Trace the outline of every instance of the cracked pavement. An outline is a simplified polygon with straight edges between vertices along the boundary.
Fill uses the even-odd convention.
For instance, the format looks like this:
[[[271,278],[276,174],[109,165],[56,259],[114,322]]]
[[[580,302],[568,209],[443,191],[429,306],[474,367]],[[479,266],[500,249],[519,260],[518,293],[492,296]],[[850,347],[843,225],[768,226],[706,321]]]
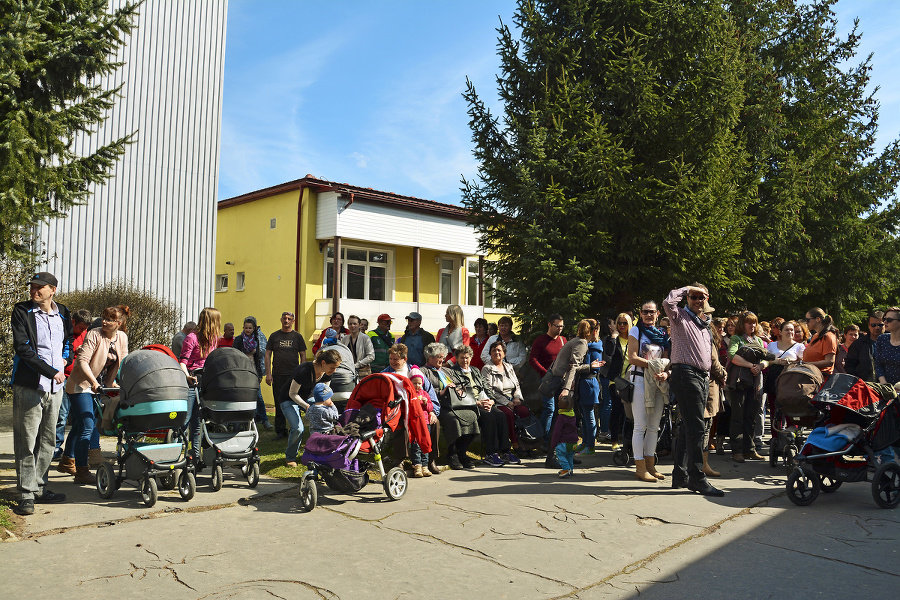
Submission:
[[[663,484],[645,484],[634,479],[632,470],[612,466],[611,453],[604,451],[586,459],[574,479],[560,480],[536,459],[521,467],[482,468],[411,481],[406,497],[397,502],[388,501],[379,484],[371,484],[355,497],[320,488],[319,507],[307,514],[300,512],[296,485],[264,479],[254,491],[232,476],[218,494],[208,491],[208,474],[199,478],[197,497],[188,503],[167,495],[151,510],[144,507],[134,489],[124,489],[105,502],[90,488],[78,488],[53,472],[51,488],[71,495],[71,503],[39,506],[19,541],[0,544],[0,578],[7,598],[74,598],[164,597],[175,599],[218,599],[493,598],[675,598],[679,597],[766,598],[786,595],[853,598],[868,590],[882,598],[900,584],[897,543],[900,533],[900,513],[876,507],[868,483],[845,484],[834,494],[822,494],[810,507],[796,507],[785,498],[783,473],[761,462],[738,465],[714,456],[714,466],[724,472],[718,484],[729,492],[721,499],[709,499]],[[660,469],[668,475],[672,467],[664,460]],[[0,434],[0,453],[7,444]]]

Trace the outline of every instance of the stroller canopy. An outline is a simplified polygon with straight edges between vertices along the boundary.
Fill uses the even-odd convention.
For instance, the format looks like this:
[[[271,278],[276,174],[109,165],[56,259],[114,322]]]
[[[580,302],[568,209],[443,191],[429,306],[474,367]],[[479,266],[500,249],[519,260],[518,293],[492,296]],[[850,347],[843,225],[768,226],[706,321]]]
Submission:
[[[140,349],[128,354],[122,361],[119,373],[121,392],[120,402],[131,405],[147,402],[174,400],[186,400],[188,392],[188,387],[186,377],[177,362],[169,355],[150,349]]]
[[[347,403],[347,411],[360,409],[363,405],[370,404],[381,410],[383,424],[396,431],[401,422],[407,431],[409,441],[417,443],[423,452],[431,452],[431,441],[428,429],[427,417],[418,401],[409,401],[416,398],[415,388],[409,379],[395,373],[375,373],[363,379],[354,390]]]
[[[862,380],[852,375],[844,373],[839,373],[831,376],[822,388],[812,399],[816,406],[831,409],[833,413],[832,422],[834,422],[834,416],[840,415],[841,422],[848,422],[855,423],[863,427],[868,427],[882,412],[890,403],[894,396],[880,385],[878,392]],[[835,411],[835,407],[840,407],[841,411]]]
[[[228,347],[222,347],[211,352],[205,360],[201,382],[201,395],[205,401],[251,402],[256,403],[259,386],[259,378],[252,360],[239,350]]]
[[[813,399],[823,384],[824,378],[820,370],[816,367],[807,363],[787,365],[778,376],[776,382],[776,401],[778,405],[790,413],[802,413],[811,410],[809,402]]]

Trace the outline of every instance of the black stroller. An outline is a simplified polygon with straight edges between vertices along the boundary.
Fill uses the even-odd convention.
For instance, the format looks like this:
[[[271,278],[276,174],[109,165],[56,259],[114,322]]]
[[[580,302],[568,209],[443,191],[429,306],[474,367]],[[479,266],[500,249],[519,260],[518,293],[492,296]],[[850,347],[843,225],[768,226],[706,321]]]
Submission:
[[[243,353],[233,348],[225,347],[214,350],[206,359],[200,381],[201,431],[201,449],[202,465],[212,467],[211,487],[215,491],[221,490],[224,478],[224,466],[238,467],[252,489],[258,484],[260,475],[258,442],[259,437],[254,418],[258,399],[259,379],[252,361]]]
[[[172,357],[156,350],[142,349],[131,353],[122,360],[119,375],[120,385],[118,397],[109,399],[113,413],[113,423],[118,439],[115,464],[105,462],[97,469],[96,486],[101,498],[110,499],[124,480],[137,481],[144,503],[150,508],[156,503],[160,484],[165,489],[172,489],[177,484],[180,496],[187,501],[193,497],[196,489],[195,476],[187,461],[187,436],[184,435],[188,388],[184,373]],[[158,429],[173,429],[180,441],[172,443],[156,443],[147,441],[146,433]]]
[[[835,492],[844,482],[871,481],[872,496],[877,505],[883,508],[896,508],[900,503],[900,467],[889,448],[900,440],[900,406],[896,401],[896,394],[891,386],[876,384],[872,386],[849,374],[832,375],[810,403],[820,412],[819,427],[812,431],[796,460],[797,465],[788,477],[786,487],[789,500],[802,507],[811,504],[822,490],[827,493]]]
[[[632,442],[632,436],[634,424],[633,415],[630,404],[625,403],[625,409],[626,417],[623,422],[622,445],[613,452],[613,463],[618,466],[629,466],[633,461],[634,456]],[[671,454],[674,429],[673,407],[671,403],[665,403],[657,438],[657,449],[653,459],[657,461],[659,456],[666,456]]]

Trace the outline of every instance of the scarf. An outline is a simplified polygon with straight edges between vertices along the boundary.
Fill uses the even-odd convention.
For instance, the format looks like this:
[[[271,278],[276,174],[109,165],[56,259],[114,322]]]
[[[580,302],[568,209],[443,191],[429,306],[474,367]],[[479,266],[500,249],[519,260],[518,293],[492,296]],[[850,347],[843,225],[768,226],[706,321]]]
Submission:
[[[639,333],[647,338],[651,344],[655,344],[660,346],[665,350],[670,350],[670,338],[664,331],[654,326],[646,326],[642,320],[638,320],[637,326],[639,330]]]
[[[249,337],[242,333],[241,338],[242,345],[245,354],[253,354],[256,352],[257,344],[256,335],[249,336]]]
[[[701,330],[710,328],[710,322],[701,318],[687,307],[685,307],[686,312],[687,312],[696,326]]]

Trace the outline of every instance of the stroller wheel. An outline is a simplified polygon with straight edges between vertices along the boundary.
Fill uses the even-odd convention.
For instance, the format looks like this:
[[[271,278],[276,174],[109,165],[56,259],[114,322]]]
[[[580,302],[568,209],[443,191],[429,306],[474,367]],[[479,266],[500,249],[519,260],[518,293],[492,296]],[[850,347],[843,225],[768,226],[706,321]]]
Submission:
[[[259,463],[254,461],[248,468],[247,479],[248,485],[250,488],[254,488],[258,485],[260,478],[260,472]]]
[[[891,509],[896,508],[900,503],[900,466],[895,462],[888,462],[880,466],[876,471],[872,481],[872,494],[876,504],[882,508]]]
[[[406,492],[408,488],[408,483],[407,476],[402,467],[395,467],[386,474],[383,482],[383,486],[386,494],[391,500],[399,500]]]
[[[97,469],[96,480],[96,487],[101,498],[106,499],[112,498],[116,489],[116,476],[113,468],[110,463],[104,463]]]
[[[158,477],[159,488],[160,487],[164,490],[171,490],[175,489],[178,479],[179,470],[171,470],[164,475]]]
[[[158,495],[157,483],[154,477],[145,476],[141,479],[140,486],[140,491],[143,501],[147,507],[151,507],[155,505]]]
[[[301,510],[304,512],[309,512],[315,508],[317,504],[317,486],[314,477],[308,475],[304,475],[300,487],[300,496]]]
[[[223,469],[221,465],[215,465],[213,469],[211,481],[211,486],[214,491],[219,491],[222,487],[223,483],[224,475]]]
[[[178,490],[180,495],[183,500],[188,501],[192,499],[196,490],[196,482],[194,474],[187,470],[182,470],[181,474],[178,479]]]
[[[623,467],[628,465],[630,461],[630,456],[628,452],[624,450],[620,449],[613,452],[613,460],[614,464],[618,466]]]
[[[832,493],[836,491],[841,486],[843,482],[839,480],[832,478],[828,476],[821,476],[821,491],[825,493]]]
[[[783,450],[784,461],[784,465],[787,473],[789,475],[796,469],[797,465],[795,458],[797,456],[798,452],[797,448],[793,445],[790,445]]]
[[[820,488],[820,480],[818,475],[814,474],[808,474],[801,469],[795,468],[788,477],[786,488],[788,498],[795,504],[799,506],[806,506],[812,503],[817,498]]]

